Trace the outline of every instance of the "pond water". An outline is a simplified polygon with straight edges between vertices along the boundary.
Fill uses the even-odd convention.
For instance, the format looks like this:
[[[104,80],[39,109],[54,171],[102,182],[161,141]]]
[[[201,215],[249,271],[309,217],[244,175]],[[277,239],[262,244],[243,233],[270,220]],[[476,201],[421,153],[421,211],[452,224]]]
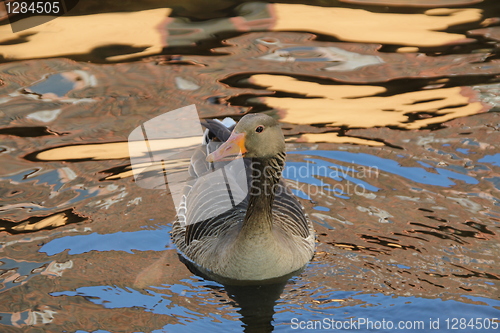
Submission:
[[[79,2],[66,16],[14,33],[0,5],[0,332],[244,332],[340,331],[375,332],[492,332],[500,330],[500,93],[500,4],[495,0],[350,0],[277,3],[220,1],[153,1],[119,4],[87,0]],[[316,255],[308,266],[284,284],[242,287],[225,286],[192,273],[180,260],[168,234],[176,215],[170,191],[142,188],[134,182],[127,141],[131,132],[146,121],[168,112],[194,103],[201,118],[241,118],[244,114],[262,112],[280,120],[287,143],[287,164],[283,176],[313,221],[317,236]]]

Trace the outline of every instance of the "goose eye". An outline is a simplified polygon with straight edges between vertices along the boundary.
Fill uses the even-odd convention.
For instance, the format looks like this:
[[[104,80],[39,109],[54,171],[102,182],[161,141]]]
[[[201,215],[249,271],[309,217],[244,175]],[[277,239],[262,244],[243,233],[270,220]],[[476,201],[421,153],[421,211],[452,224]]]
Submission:
[[[258,126],[255,130],[257,133],[261,133],[264,129],[264,127],[263,126]]]

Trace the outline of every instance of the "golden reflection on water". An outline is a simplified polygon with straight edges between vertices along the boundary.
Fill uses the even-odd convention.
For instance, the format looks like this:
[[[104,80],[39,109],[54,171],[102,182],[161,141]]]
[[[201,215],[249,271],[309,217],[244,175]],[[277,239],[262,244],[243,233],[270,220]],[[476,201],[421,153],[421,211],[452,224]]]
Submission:
[[[326,124],[330,126],[346,125],[352,127],[367,128],[381,126],[396,126],[408,129],[417,129],[456,118],[476,114],[486,109],[482,102],[472,102],[468,96],[463,95],[464,87],[457,87],[416,91],[389,96],[372,96],[385,91],[384,87],[368,86],[333,85],[327,86],[311,82],[301,81],[291,77],[274,75],[253,75],[250,80],[255,84],[268,87],[272,90],[297,93],[316,98],[291,98],[261,97],[263,102],[275,109],[283,111],[281,117],[282,121],[295,124]],[[416,113],[433,113],[435,117],[410,121],[408,115]]]
[[[137,12],[123,13],[110,13],[76,16],[63,16],[38,26],[13,34],[9,25],[0,26],[0,45],[0,55],[7,59],[26,59],[56,57],[63,55],[70,55],[87,54],[100,47],[111,45],[127,45],[138,48],[143,48],[145,50],[131,54],[113,57],[107,60],[114,61],[119,61],[134,57],[158,54],[163,49],[162,38],[162,33],[158,28],[161,22],[165,21],[171,12],[171,8],[162,8]],[[26,42],[4,45],[17,38],[26,39]],[[38,20],[37,16],[24,20]]]
[[[341,2],[353,4],[364,5],[362,4],[368,5],[389,6],[393,6],[400,7],[398,6],[411,7],[424,7],[422,8],[437,6],[449,6],[470,5],[482,2],[484,0],[338,0]]]
[[[326,133],[311,133],[301,134],[296,138],[291,138],[286,140],[289,141],[298,142],[317,143],[321,142],[330,143],[347,143],[360,144],[374,146],[384,146],[384,143],[373,140],[364,139],[345,136],[341,136],[337,133],[331,132]]]
[[[69,146],[52,148],[41,152],[36,155],[37,159],[47,161],[82,160],[84,159],[101,160],[123,159],[131,157],[139,157],[144,155],[143,146],[143,142],[112,142],[114,143],[90,144],[75,145]],[[158,149],[167,150],[181,148],[189,148],[200,143],[200,138],[194,137],[189,138],[173,139],[150,140]],[[154,149],[151,151],[159,151]]]
[[[475,41],[462,34],[445,32],[448,28],[463,24],[478,22],[482,19],[482,10],[473,8],[448,9],[444,8],[430,9],[421,14],[376,13],[360,9],[321,7],[297,4],[270,4],[266,6],[238,7],[234,10],[238,16],[230,18],[219,18],[206,23],[194,22],[181,18],[176,19],[169,17],[172,12],[171,8],[152,9],[135,12],[108,13],[74,16],[63,16],[32,28],[13,34],[8,24],[0,26],[0,55],[9,60],[41,58],[89,54],[102,47],[113,45],[126,46],[135,50],[125,53],[106,57],[106,61],[119,61],[161,53],[162,49],[169,45],[188,46],[204,39],[212,39],[216,33],[227,31],[254,31],[263,30],[286,31],[305,31],[333,36],[343,41],[402,45],[416,47],[432,47],[470,42]],[[27,18],[23,25],[27,26],[36,25],[40,17]]]
[[[439,31],[455,25],[480,21],[482,19],[481,10],[477,9],[447,9],[441,8],[428,10],[423,14],[409,14],[375,13],[366,10],[345,8],[329,8],[295,4],[275,4],[277,20],[274,30],[281,31],[306,31],[334,36],[344,41],[355,42],[393,44],[430,47],[454,43],[461,43],[469,41],[464,35]]]
[[[16,225],[12,227],[12,230],[19,232],[22,231],[33,231],[40,230],[45,228],[49,228],[58,227],[65,225],[68,219],[65,213],[59,213],[54,215],[47,217],[36,223],[29,223],[29,221],[24,222]],[[0,227],[0,230],[5,229],[4,227]]]

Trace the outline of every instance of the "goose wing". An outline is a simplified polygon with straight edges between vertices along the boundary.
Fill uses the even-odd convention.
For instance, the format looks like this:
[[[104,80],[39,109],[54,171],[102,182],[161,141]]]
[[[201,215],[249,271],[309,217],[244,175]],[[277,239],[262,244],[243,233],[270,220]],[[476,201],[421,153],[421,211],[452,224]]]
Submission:
[[[243,167],[241,163],[249,163],[240,159],[240,165],[229,162],[208,163],[205,158],[228,139],[232,130],[217,120],[207,120],[201,124],[208,129],[205,133],[203,145],[198,148],[193,155],[189,169],[190,178],[185,188],[177,219],[174,223],[172,233],[175,242],[178,246],[180,251],[185,253],[190,244],[206,237],[218,237],[233,225],[243,221],[248,204],[247,191],[244,185],[248,186],[247,168]],[[229,189],[227,184],[231,184]]]
[[[313,234],[313,230],[312,225],[304,211],[303,207],[283,181],[280,181],[278,189],[279,195],[276,195],[273,205],[273,217],[274,225],[279,227],[287,234],[292,234],[303,238],[307,238]]]

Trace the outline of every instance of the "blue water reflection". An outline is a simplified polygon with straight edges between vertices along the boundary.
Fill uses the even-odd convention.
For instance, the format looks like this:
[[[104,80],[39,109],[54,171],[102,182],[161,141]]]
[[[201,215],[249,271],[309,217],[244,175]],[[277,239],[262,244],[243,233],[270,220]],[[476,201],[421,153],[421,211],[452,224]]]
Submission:
[[[127,287],[123,288],[115,286],[97,286],[81,287],[73,291],[54,292],[49,295],[56,297],[65,296],[79,296],[84,297],[89,301],[109,309],[122,308],[141,308],[147,312],[175,317],[178,322],[175,326],[175,332],[191,332],[201,330],[205,331],[209,328],[220,330],[220,323],[224,321],[224,330],[228,331],[241,329],[237,314],[233,307],[221,302],[218,298],[213,299],[213,293],[209,287],[221,288],[222,286],[214,282],[186,280],[184,284],[177,284],[154,287],[142,292]],[[178,297],[182,297],[189,304],[191,299],[197,302],[197,306],[208,306],[213,309],[217,309],[216,313],[212,312],[202,315],[198,312],[178,304]],[[173,323],[164,327],[169,333],[173,328]],[[151,332],[166,332],[162,328]],[[228,317],[234,317],[233,321],[227,321]],[[177,296],[176,300],[171,299]]]
[[[120,232],[108,234],[102,234],[94,233],[86,235],[67,236],[55,239],[42,246],[38,252],[46,252],[49,256],[68,250],[68,254],[74,255],[89,252],[94,250],[99,251],[124,251],[130,253],[134,251],[160,251],[172,248],[170,241],[170,226],[164,226],[159,229],[153,230],[143,230],[132,232]]]
[[[459,152],[460,152],[464,154],[469,154],[470,149],[460,148],[455,149]]]
[[[423,168],[402,166],[396,161],[364,153],[353,153],[345,151],[336,151],[317,150],[313,151],[299,151],[289,152],[290,155],[295,154],[299,155],[318,156],[330,159],[358,165],[370,168],[373,170],[379,170],[398,175],[418,183],[445,187],[449,187],[456,184],[451,180],[461,180],[469,184],[477,184],[480,182],[471,176],[466,175],[443,168],[439,168],[426,164],[427,168],[432,168],[435,172],[429,172]],[[340,170],[340,174],[347,168],[345,167],[324,161],[325,165],[333,168],[337,171]],[[306,181],[311,184],[316,184],[317,182],[311,179],[311,175],[322,175],[313,173],[300,178],[301,181]],[[365,188],[375,192],[377,188],[368,184],[364,181],[362,186],[368,186]],[[350,181],[362,182],[361,180],[350,175]],[[356,175],[356,170],[350,169],[345,175],[351,174]],[[285,169],[284,177],[288,178],[290,172]],[[313,162],[319,163],[317,159],[312,159]],[[303,165],[307,165],[304,161]]]
[[[347,297],[349,299],[360,303],[352,306],[343,306],[339,305],[333,306],[331,302],[317,306],[292,304],[286,305],[278,305],[277,310],[280,314],[275,332],[283,331],[298,330],[302,327],[306,328],[309,323],[316,324],[318,329],[313,332],[325,332],[334,330],[344,332],[352,331],[371,332],[446,332],[467,331],[459,328],[460,320],[470,323],[471,319],[474,325],[477,317],[495,326],[500,324],[490,320],[499,316],[496,307],[500,306],[500,300],[495,300],[479,297],[466,296],[473,302],[481,302],[483,305],[465,303],[454,300],[429,299],[412,296],[408,297],[397,297],[381,294],[358,294],[352,292]],[[333,292],[325,296],[325,299],[347,299],[346,292]],[[335,325],[344,325],[339,329],[335,329]],[[398,325],[402,325],[403,329],[398,331]],[[457,325],[454,318],[459,320]],[[303,312],[306,307],[307,314]],[[385,329],[382,327],[385,321]],[[482,331],[480,329],[470,331]]]
[[[471,320],[475,323],[477,317],[487,321],[498,316],[499,300],[468,296],[464,298],[476,303],[472,304],[451,300],[431,299],[412,296],[408,297],[397,297],[381,294],[363,294],[352,291],[327,291],[317,290],[312,292],[319,303],[303,304],[296,300],[278,300],[274,322],[276,332],[284,332],[307,329],[308,325],[315,325],[315,332],[355,330],[365,332],[382,332],[391,331],[390,326],[397,330],[399,325],[406,326],[404,332],[424,332],[428,331],[455,332],[453,318],[463,318],[467,323]],[[224,330],[239,329],[241,324],[237,319],[238,313],[224,310],[227,315],[234,317],[234,321],[229,321],[214,311],[214,307],[222,310],[225,304],[211,294],[209,289],[201,282],[189,281],[192,286],[176,285],[150,289],[145,294],[130,288],[122,288],[114,286],[101,286],[81,287],[73,291],[52,292],[50,296],[81,296],[93,303],[108,308],[127,308],[140,307],[146,311],[175,317],[179,322],[175,327],[175,332],[191,332],[197,329],[216,329],[219,320],[225,323]],[[206,296],[204,303],[212,307],[212,311],[206,316],[201,316],[171,300],[173,293],[186,298]],[[174,331],[172,323],[155,332]],[[387,329],[376,328],[384,322]],[[335,325],[345,325],[337,329]],[[492,325],[496,322],[488,322]]]
[[[84,187],[78,184],[82,179],[78,179],[74,171],[67,167],[57,169],[49,169],[45,170],[40,168],[28,169],[4,177],[0,177],[0,181],[7,181],[12,184],[32,184],[33,188],[39,188],[39,192],[45,188],[50,188],[52,198],[58,196],[59,200],[56,198],[52,200],[53,205],[38,205],[31,202],[26,204],[31,211],[47,211],[55,208],[68,207],[86,199],[92,198],[100,195],[100,192],[93,187],[89,188]]]
[[[496,153],[498,154],[491,155],[487,155],[477,161],[480,162],[490,163],[496,166],[500,166],[500,153]]]
[[[293,193],[301,199],[312,200],[308,193],[322,191],[328,191],[328,195],[333,195],[340,198],[349,199],[350,196],[358,187],[363,189],[363,192],[367,190],[375,192],[380,189],[361,179],[362,178],[367,178],[367,172],[358,170],[351,166],[346,167],[338,164],[315,158],[304,158],[304,162],[287,162],[283,174],[283,178],[304,183],[309,185],[307,188],[299,187],[299,189],[292,189]],[[328,178],[338,182],[335,186],[324,182],[317,177]],[[371,177],[376,177],[375,173],[379,170],[367,170],[372,172]],[[349,183],[345,186],[340,184],[344,179]],[[300,188],[308,190],[303,192]]]

